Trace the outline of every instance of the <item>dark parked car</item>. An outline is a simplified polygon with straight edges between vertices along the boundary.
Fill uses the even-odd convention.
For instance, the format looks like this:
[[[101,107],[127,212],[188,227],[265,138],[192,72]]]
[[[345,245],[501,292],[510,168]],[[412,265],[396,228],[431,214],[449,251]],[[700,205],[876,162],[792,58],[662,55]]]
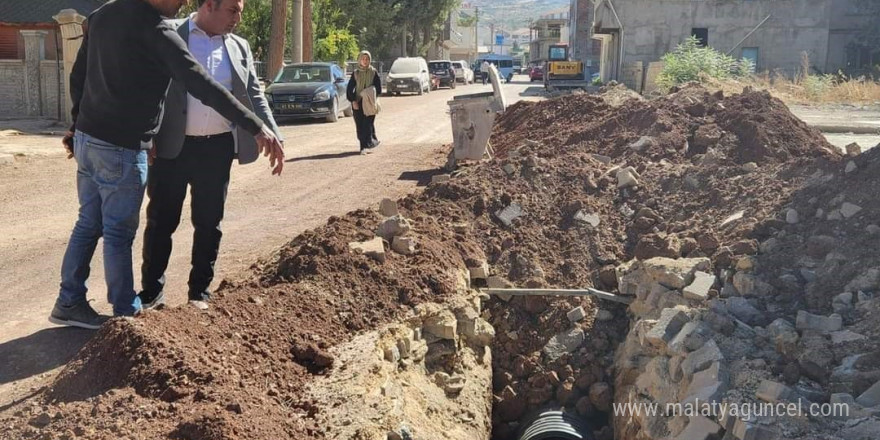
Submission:
[[[451,61],[445,60],[440,60],[438,61],[430,61],[428,64],[431,75],[436,77],[439,83],[438,87],[444,87],[456,88],[456,76],[454,68]]]
[[[539,81],[543,81],[544,77],[544,68],[541,66],[533,66],[529,72],[529,76],[530,82]]]
[[[273,114],[277,119],[292,118],[322,118],[330,122],[337,122],[340,111],[346,116],[352,116],[351,104],[346,98],[346,88],[349,81],[341,68],[331,63],[304,63],[288,65],[284,67],[272,83],[266,90],[266,97],[270,104]]]

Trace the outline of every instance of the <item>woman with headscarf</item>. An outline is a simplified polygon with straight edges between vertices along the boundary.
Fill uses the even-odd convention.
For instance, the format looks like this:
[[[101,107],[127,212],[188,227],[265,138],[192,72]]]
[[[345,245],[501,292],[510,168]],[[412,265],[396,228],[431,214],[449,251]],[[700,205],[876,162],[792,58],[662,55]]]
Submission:
[[[375,115],[365,115],[364,110],[362,92],[369,87],[374,87],[376,97],[381,96],[381,80],[377,71],[371,64],[371,53],[363,50],[358,56],[358,68],[353,72],[347,88],[347,98],[352,104],[352,109],[356,125],[361,154],[367,154],[367,150],[378,146],[379,142],[375,134]]]

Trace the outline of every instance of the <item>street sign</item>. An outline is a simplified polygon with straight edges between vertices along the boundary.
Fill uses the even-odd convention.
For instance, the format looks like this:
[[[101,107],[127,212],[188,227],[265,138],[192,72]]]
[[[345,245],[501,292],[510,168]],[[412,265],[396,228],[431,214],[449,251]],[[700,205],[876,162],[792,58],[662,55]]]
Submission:
[[[495,40],[495,44],[498,45],[503,45],[504,43],[504,35],[502,34],[497,34]]]

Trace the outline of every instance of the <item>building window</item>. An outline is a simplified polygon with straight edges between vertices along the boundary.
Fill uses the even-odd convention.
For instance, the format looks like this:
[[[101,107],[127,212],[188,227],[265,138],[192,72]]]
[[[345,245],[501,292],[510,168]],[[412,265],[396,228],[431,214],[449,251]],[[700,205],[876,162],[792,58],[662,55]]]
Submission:
[[[699,43],[697,44],[701,47],[708,47],[708,28],[692,28],[692,36],[696,37]]]
[[[752,73],[757,70],[758,63],[759,59],[759,47],[743,47],[742,50],[742,58],[750,60],[752,64],[754,70]]]

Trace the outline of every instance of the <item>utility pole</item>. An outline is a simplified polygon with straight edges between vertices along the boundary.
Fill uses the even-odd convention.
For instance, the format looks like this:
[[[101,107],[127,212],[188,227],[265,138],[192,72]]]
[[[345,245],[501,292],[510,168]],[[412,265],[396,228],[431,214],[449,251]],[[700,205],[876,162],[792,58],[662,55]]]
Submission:
[[[479,30],[479,13],[480,15],[479,7],[476,7],[475,10],[474,43],[475,43],[474,50],[475,55],[474,58],[474,62],[479,56],[479,40],[478,36]]]
[[[291,20],[292,34],[292,42],[291,46],[292,50],[292,63],[303,63],[303,0],[293,0],[293,8]]]
[[[495,48],[495,26],[494,22],[490,24],[490,53],[494,54]]]

